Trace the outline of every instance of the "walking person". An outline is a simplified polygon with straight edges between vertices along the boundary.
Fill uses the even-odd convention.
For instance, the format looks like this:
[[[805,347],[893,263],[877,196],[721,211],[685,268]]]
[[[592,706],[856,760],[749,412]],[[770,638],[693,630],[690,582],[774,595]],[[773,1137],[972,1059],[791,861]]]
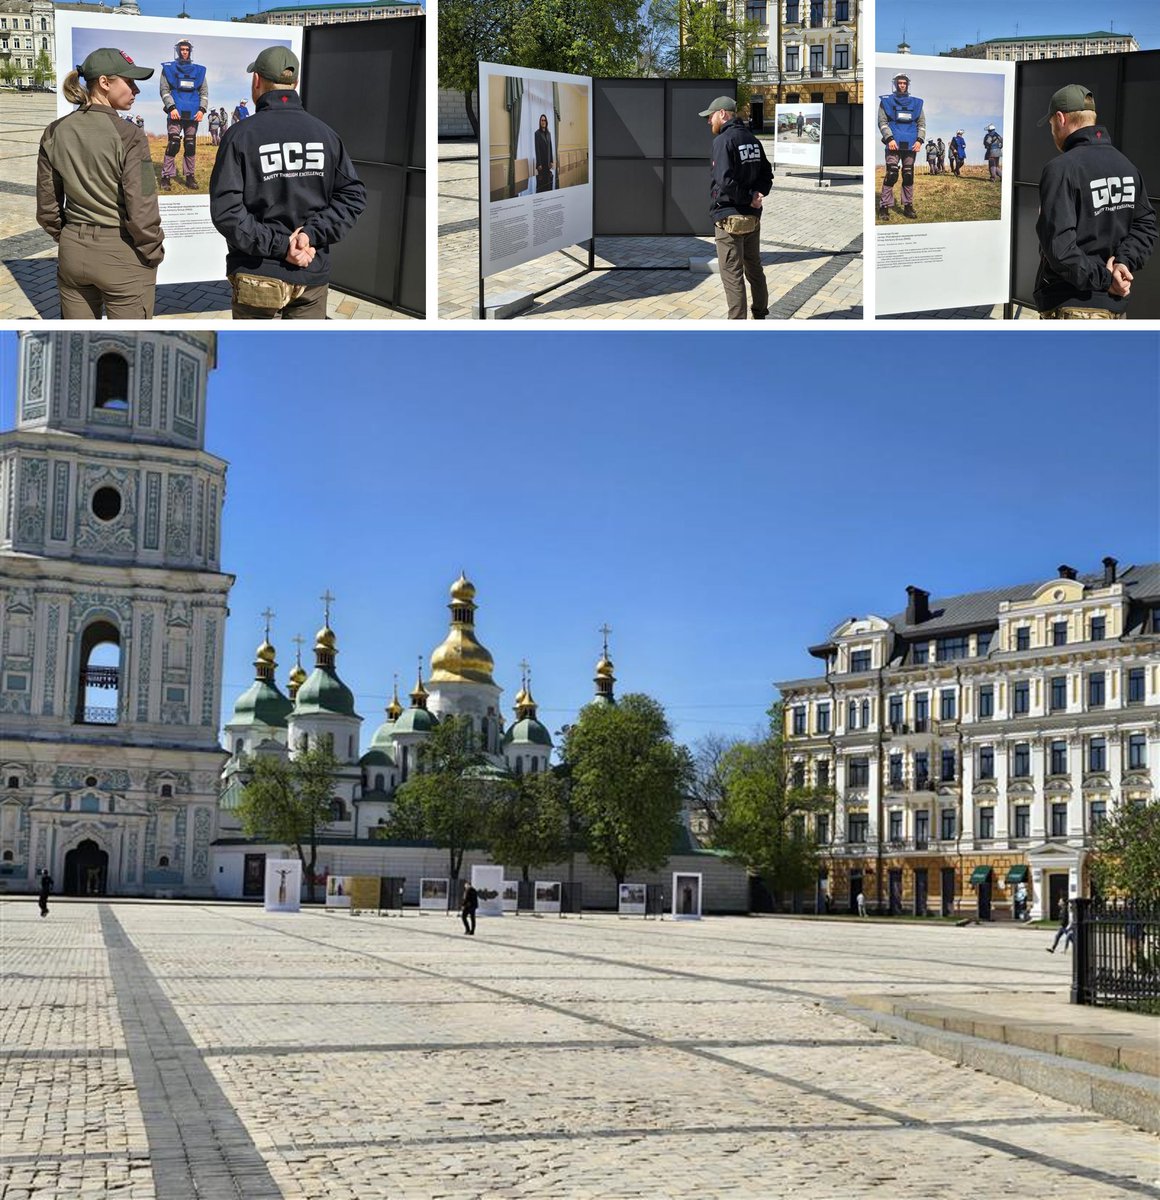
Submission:
[[[956,177],[961,177],[961,170],[966,154],[966,146],[964,134],[964,130],[960,129],[951,140],[950,146],[951,162],[951,169]]]
[[[1074,941],[1074,915],[1068,902],[1063,900],[1060,907],[1059,926],[1051,947],[1046,952],[1053,953],[1060,940],[1064,938],[1064,953]]]
[[[730,320],[746,320],[746,280],[750,289],[750,309],[753,319],[764,320],[768,312],[768,289],[760,257],[760,224],[763,199],[772,189],[772,170],[761,144],[737,116],[735,99],[720,95],[699,116],[707,118],[714,138],[711,155],[711,194],[710,209],[715,227],[715,244]]]
[[[926,159],[928,167],[928,175],[933,175],[937,173],[937,167],[938,151],[937,144],[933,139],[927,143],[926,152]]]
[[[139,91],[137,81],[151,78],[154,70],[138,66],[120,49],[103,48],[92,51],[63,81],[62,92],[79,109],[49,124],[41,138],[37,169],[37,222],[58,244],[57,277],[62,319],[148,319],[153,317],[156,271],[164,255],[156,182],[147,136],[137,125],[119,118],[131,108]]]
[[[479,904],[478,892],[470,882],[464,882],[463,894],[460,911],[465,933],[474,936],[476,927],[476,916]]]
[[[856,904],[858,916],[863,918],[867,916],[867,912],[864,892],[860,890],[856,896]]]
[[[38,903],[41,918],[48,916],[48,898],[52,891],[53,885],[53,880],[47,869],[42,869],[39,879]]]

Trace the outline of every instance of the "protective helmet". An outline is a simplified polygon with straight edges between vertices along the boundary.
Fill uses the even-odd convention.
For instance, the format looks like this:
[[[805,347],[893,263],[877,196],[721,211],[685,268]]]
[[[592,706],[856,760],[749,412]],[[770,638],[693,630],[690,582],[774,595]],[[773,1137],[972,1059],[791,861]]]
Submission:
[[[180,59],[180,48],[183,46],[188,48],[190,57],[192,60],[192,43],[187,40],[183,39],[175,43],[174,50],[175,58]]]
[[[987,128],[987,131],[991,132],[995,131],[995,127],[993,124],[989,124],[986,128]]]
[[[909,87],[911,80],[908,74],[900,73],[892,78],[892,83],[896,86],[900,80],[905,80]]]

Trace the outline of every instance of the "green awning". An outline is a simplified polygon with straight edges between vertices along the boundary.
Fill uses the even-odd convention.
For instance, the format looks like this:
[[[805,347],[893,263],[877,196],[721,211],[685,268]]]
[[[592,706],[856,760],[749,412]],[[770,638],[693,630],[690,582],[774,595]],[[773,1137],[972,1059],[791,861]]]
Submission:
[[[969,881],[970,885],[977,885],[986,882],[992,871],[992,867],[988,865],[981,865],[974,868]]]
[[[1028,868],[1026,864],[1018,864],[1011,867],[1008,872],[1006,877],[1006,881],[1016,883],[1024,881],[1027,878]]]

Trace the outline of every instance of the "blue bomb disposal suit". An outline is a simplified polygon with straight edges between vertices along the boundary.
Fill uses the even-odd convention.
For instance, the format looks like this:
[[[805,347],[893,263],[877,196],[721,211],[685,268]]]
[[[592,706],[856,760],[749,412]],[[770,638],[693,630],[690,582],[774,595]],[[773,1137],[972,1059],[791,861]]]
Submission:
[[[950,149],[952,169],[955,176],[960,176],[961,168],[966,156],[966,144],[961,131],[951,140]]]
[[[878,121],[881,139],[886,148],[885,160],[886,170],[878,208],[879,218],[888,219],[894,206],[894,186],[901,172],[903,215],[910,218],[918,217],[913,204],[914,164],[917,151],[925,141],[926,127],[922,99],[909,93],[910,77],[900,73],[893,80],[894,92],[879,98]]]
[[[184,139],[183,177],[187,187],[196,188],[195,170],[196,140],[198,125],[208,109],[208,86],[205,67],[192,62],[192,44],[183,40],[175,44],[175,61],[162,63],[160,74],[160,96],[167,118],[168,141],[162,165],[161,185],[164,190],[170,190],[176,174],[176,155]]]

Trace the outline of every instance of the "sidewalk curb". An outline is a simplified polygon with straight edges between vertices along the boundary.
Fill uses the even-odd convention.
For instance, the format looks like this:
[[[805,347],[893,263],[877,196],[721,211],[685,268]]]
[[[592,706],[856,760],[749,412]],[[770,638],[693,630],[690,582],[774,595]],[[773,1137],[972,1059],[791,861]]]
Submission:
[[[1056,1099],[1154,1133],[1160,1133],[1160,1079],[1130,1071],[1091,1064],[1051,1054],[933,1027],[841,1001],[828,1001],[826,1008],[894,1039]]]

